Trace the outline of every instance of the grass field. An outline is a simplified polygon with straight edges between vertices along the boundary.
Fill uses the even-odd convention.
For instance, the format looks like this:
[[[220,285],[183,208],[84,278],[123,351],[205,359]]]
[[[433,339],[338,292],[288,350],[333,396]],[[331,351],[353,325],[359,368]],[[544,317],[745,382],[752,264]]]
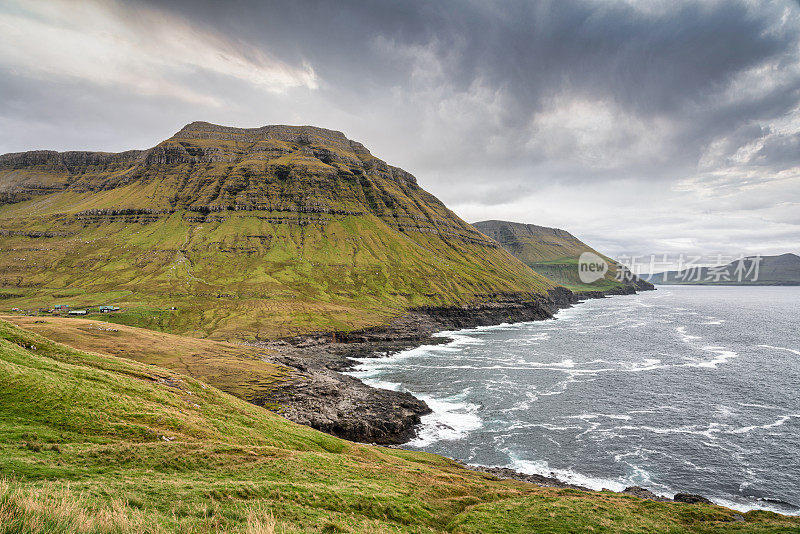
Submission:
[[[108,314],[108,320],[162,331],[216,339],[267,338],[316,331],[350,330],[380,324],[414,306],[468,303],[498,293],[517,293],[534,297],[555,284],[535,274],[503,249],[480,246],[457,240],[445,241],[435,234],[396,232],[375,216],[346,216],[320,225],[308,226],[269,222],[253,212],[232,213],[223,221],[189,224],[180,213],[146,222],[103,221],[86,226],[65,215],[57,227],[74,233],[68,237],[31,238],[24,235],[0,237],[0,244],[7,253],[0,257],[3,296],[0,305],[8,311],[14,306],[30,311],[64,302],[75,308],[113,304],[123,308],[119,313]],[[0,228],[31,232],[38,220],[4,218],[0,208]]]
[[[0,320],[0,534],[20,533],[320,532],[798,532],[800,520],[759,511],[743,514],[746,522],[733,522],[735,512],[713,506],[650,502],[608,492],[587,493],[539,487],[466,470],[451,461],[435,455],[350,443],[290,422],[270,412],[226,394],[209,385],[170,370],[125,359],[77,351]]]

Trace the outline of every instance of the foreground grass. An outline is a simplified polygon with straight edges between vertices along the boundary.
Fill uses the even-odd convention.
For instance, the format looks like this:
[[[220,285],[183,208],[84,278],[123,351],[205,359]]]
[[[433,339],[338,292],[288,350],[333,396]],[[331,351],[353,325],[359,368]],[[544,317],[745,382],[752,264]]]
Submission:
[[[435,455],[355,444],[297,425],[191,378],[160,367],[73,349],[0,321],[0,480],[0,533],[279,532],[543,532],[610,531],[719,532],[795,532],[800,526],[799,520],[762,512],[745,513],[746,523],[733,522],[735,512],[720,507],[650,502],[610,493],[583,493],[535,486],[468,471],[449,460]]]
[[[289,378],[288,369],[263,360],[270,355],[266,350],[243,345],[175,335],[96,320],[69,317],[27,316],[0,316],[0,318],[54,341],[65,344],[78,350],[125,358],[171,370],[197,379],[242,399],[252,402],[269,398],[274,387]]]

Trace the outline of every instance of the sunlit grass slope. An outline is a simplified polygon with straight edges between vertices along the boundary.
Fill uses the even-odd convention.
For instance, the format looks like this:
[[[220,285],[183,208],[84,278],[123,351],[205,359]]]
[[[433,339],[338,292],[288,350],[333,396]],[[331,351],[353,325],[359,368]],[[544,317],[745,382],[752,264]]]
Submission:
[[[112,357],[80,352],[0,321],[0,480],[0,533],[288,532],[572,532],[592,530],[596,532],[792,532],[800,528],[798,520],[761,512],[745,513],[746,523],[733,522],[734,511],[712,506],[648,502],[610,493],[588,493],[542,488],[467,471],[447,459],[428,454],[353,444],[290,422],[193,379],[161,368]]]
[[[481,303],[510,295],[526,300],[542,298],[555,284],[535,272],[452,213],[441,202],[418,186],[415,177],[372,156],[366,149],[338,132],[307,127],[230,128],[195,122],[149,151],[118,154],[80,153],[28,153],[0,156],[0,236],[0,279],[3,307],[38,308],[64,302],[75,307],[112,304],[125,308],[110,318],[117,322],[201,337],[270,337],[313,331],[348,330],[378,324],[415,306]]]

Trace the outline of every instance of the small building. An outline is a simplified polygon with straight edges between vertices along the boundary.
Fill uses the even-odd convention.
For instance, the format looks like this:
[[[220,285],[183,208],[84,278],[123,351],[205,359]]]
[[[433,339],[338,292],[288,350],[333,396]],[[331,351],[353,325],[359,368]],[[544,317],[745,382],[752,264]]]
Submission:
[[[71,310],[67,313],[69,313],[69,315],[85,315],[87,314],[87,310]]]
[[[65,304],[58,304],[53,307],[53,311],[57,313],[65,312],[69,312],[70,306]]]
[[[100,306],[98,310],[102,313],[106,313],[118,311],[120,310],[120,308],[116,306]]]

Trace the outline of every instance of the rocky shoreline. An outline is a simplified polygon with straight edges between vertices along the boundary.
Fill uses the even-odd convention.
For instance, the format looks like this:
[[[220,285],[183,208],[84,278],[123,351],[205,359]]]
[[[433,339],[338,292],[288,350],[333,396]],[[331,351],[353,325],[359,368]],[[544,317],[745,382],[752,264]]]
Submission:
[[[343,332],[303,336],[268,342],[253,342],[249,344],[272,350],[276,355],[272,360],[293,369],[293,379],[280,387],[278,394],[255,400],[256,404],[278,404],[282,406],[281,414],[291,420],[348,440],[395,447],[412,439],[422,416],[432,412],[425,402],[408,393],[375,388],[343,373],[354,366],[353,358],[378,357],[426,344],[446,343],[448,338],[432,336],[440,331],[546,319],[552,318],[557,311],[587,299],[621,295],[635,294],[637,288],[630,287],[630,291],[595,292],[575,294],[563,288],[551,292],[548,299],[523,301],[511,298],[469,307],[445,307],[418,309],[410,312],[387,325],[348,333]],[[594,491],[588,487],[572,484],[551,476],[525,474],[508,468],[472,465],[454,460],[468,469],[505,479],[511,479],[546,487],[567,488],[582,491]],[[619,492],[652,501],[714,504],[702,495],[680,493],[667,497],[638,486],[630,486]]]
[[[553,476],[533,475],[519,472],[512,469],[501,467],[489,467],[460,463],[466,468],[475,471],[489,474],[502,479],[511,479],[534,484],[545,487],[567,488],[582,491],[595,491],[587,487],[568,483]],[[642,499],[661,502],[678,502],[692,504],[714,504],[708,499],[700,495],[687,493],[677,493],[672,498],[662,495],[658,495],[647,489],[639,486],[630,486],[617,493],[631,495]],[[613,491],[604,489],[600,491]]]
[[[432,412],[427,404],[408,393],[385,390],[365,385],[357,379],[341,373],[354,367],[353,359],[393,353],[425,344],[443,343],[447,340],[432,335],[440,331],[552,318],[559,309],[570,306],[580,300],[566,288],[556,288],[546,297],[524,299],[507,295],[493,295],[488,303],[459,307],[430,307],[416,309],[385,325],[354,332],[340,332],[301,336],[277,341],[253,342],[249,344],[270,350],[276,355],[269,359],[290,369],[292,378],[264,397],[253,399],[257,405],[281,405],[281,414],[291,420],[348,440],[385,445],[396,445],[410,441],[422,416]]]
[[[600,293],[576,294],[565,288],[559,287],[549,291],[548,297],[538,297],[496,294],[486,296],[484,303],[458,307],[426,307],[413,310],[387,324],[353,332],[336,332],[299,336],[282,340],[250,342],[249,344],[270,350],[274,355],[269,360],[290,369],[292,378],[260,398],[253,399],[256,404],[281,406],[280,413],[291,420],[348,440],[383,445],[399,445],[413,438],[422,416],[432,412],[426,403],[410,394],[371,387],[343,373],[354,368],[354,358],[379,357],[422,345],[447,342],[447,338],[433,337],[437,332],[492,325],[550,319],[557,311],[590,298],[603,298],[610,295]],[[619,292],[615,290],[611,294],[634,294],[637,288],[631,287],[629,291]]]

